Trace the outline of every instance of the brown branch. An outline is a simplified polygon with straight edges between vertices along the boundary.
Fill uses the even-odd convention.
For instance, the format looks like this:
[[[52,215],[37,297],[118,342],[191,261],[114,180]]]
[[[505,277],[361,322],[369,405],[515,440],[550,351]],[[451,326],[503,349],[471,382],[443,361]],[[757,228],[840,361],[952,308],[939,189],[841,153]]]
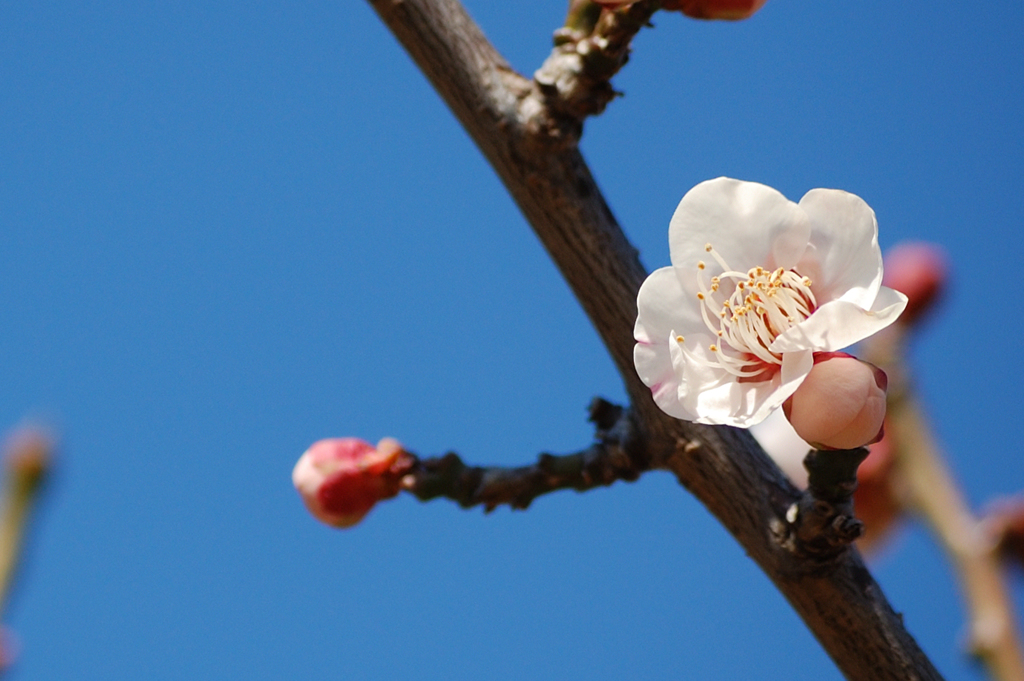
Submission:
[[[573,21],[573,6],[567,21],[567,26],[555,32],[555,48],[534,76],[534,83],[538,86],[548,114],[559,118],[578,134],[583,120],[589,116],[601,113],[605,107],[617,94],[609,81],[628,60],[631,40],[640,29],[649,24],[649,20],[657,9],[657,3],[646,0],[616,11],[600,10],[592,27],[586,22]],[[597,6],[584,1],[577,4]]]
[[[787,511],[800,495],[746,431],[700,426],[672,419],[661,412],[635,373],[632,359],[636,293],[646,274],[636,252],[620,229],[575,144],[583,122],[565,113],[574,107],[551,106],[553,91],[512,71],[456,0],[368,0],[417,63],[494,168],[578,298],[604,342],[626,385],[640,446],[651,466],[667,469],[715,515],[781,590],[847,678],[873,681],[941,678],[888,604],[854,549],[843,550],[825,575],[782,545],[772,529],[785,522]],[[542,75],[557,82],[584,82],[569,73]]]
[[[618,480],[634,481],[649,467],[636,447],[635,430],[629,412],[598,397],[590,405],[590,420],[597,425],[596,442],[582,451],[560,456],[542,453],[534,465],[513,468],[467,466],[456,453],[450,452],[442,457],[417,460],[409,474],[403,479],[403,488],[424,502],[441,496],[451,499],[465,508],[482,505],[487,513],[504,504],[513,509],[526,509],[538,496],[563,489],[582,491],[609,485]]]
[[[849,545],[863,534],[864,523],[854,517],[853,494],[857,485],[857,467],[868,455],[868,449],[863,447],[853,450],[811,451],[803,461],[808,473],[808,487],[800,499],[787,510],[785,525],[778,523],[775,529],[779,542],[809,565],[816,564],[823,575],[831,570],[836,560],[841,560]]]

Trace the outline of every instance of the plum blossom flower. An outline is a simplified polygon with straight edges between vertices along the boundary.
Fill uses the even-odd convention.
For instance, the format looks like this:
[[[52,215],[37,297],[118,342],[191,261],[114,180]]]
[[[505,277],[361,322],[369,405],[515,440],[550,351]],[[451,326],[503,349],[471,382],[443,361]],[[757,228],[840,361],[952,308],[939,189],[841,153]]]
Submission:
[[[636,370],[661,409],[673,417],[700,423],[749,427],[760,422],[792,395],[812,369],[814,352],[836,352],[892,324],[907,304],[905,295],[881,285],[883,267],[874,211],[858,196],[837,190],[813,189],[796,204],[766,185],[720,177],[697,185],[684,196],[670,222],[669,237],[672,266],[659,269],[651,274],[639,289],[634,358]]]

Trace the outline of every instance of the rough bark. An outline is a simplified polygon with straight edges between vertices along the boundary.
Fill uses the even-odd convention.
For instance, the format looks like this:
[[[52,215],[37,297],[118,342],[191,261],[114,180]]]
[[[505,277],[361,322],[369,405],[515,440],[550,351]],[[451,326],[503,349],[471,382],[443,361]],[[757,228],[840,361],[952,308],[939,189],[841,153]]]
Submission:
[[[415,61],[484,154],[561,271],[605,343],[625,383],[644,456],[651,466],[667,469],[714,514],[779,588],[847,678],[869,681],[941,678],[901,622],[852,547],[823,562],[785,543],[788,510],[801,496],[747,432],[725,427],[706,427],[675,420],[660,412],[635,373],[632,360],[636,293],[647,272],[614,218],[577,147],[583,116],[598,111],[607,101],[608,89],[597,89],[597,100],[564,96],[581,72],[579,52],[558,49],[532,80],[515,73],[456,0],[368,0]],[[657,7],[641,1],[632,12],[617,14],[610,21],[642,19]]]

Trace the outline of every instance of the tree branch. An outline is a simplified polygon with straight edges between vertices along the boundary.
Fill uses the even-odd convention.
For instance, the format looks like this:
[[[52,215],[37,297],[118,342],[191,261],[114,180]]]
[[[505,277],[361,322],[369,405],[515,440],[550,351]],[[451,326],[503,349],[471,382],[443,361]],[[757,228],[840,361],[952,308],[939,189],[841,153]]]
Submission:
[[[424,502],[442,496],[454,500],[465,508],[482,505],[487,513],[505,503],[513,509],[526,509],[538,496],[562,489],[586,490],[610,485],[617,480],[634,481],[649,467],[636,447],[635,429],[627,410],[596,397],[590,405],[590,420],[597,425],[596,442],[582,451],[560,456],[542,453],[534,465],[512,468],[467,466],[456,453],[450,452],[443,457],[417,460],[411,471],[403,480],[403,488]]]
[[[494,168],[578,298],[611,354],[630,396],[639,446],[651,466],[667,469],[715,515],[781,590],[847,678],[873,681],[941,678],[885,599],[854,549],[844,549],[824,574],[783,546],[773,529],[786,522],[786,513],[800,495],[747,432],[725,427],[712,428],[674,420],[660,411],[633,369],[633,328],[636,317],[636,293],[646,274],[636,252],[616,222],[576,145],[583,121],[575,106],[551,104],[568,96],[544,83],[581,83],[583,88],[597,87],[576,76],[577,59],[562,60],[565,66],[554,68],[549,58],[537,82],[517,75],[491,45],[457,0],[368,0],[414,59]],[[646,12],[657,5],[645,1],[636,4]]]

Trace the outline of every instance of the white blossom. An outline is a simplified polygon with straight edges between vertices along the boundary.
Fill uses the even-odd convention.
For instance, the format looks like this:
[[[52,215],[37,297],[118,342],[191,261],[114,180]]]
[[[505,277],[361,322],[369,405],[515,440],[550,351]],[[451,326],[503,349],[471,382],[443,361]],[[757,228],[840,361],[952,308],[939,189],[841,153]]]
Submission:
[[[793,393],[813,367],[813,353],[840,350],[890,325],[907,305],[905,295],[881,285],[882,263],[874,211],[858,196],[838,190],[814,189],[796,204],[768,186],[720,177],[697,185],[684,196],[670,222],[669,237],[672,266],[655,270],[639,289],[634,366],[661,409],[676,418],[703,423],[749,427],[763,420]]]

